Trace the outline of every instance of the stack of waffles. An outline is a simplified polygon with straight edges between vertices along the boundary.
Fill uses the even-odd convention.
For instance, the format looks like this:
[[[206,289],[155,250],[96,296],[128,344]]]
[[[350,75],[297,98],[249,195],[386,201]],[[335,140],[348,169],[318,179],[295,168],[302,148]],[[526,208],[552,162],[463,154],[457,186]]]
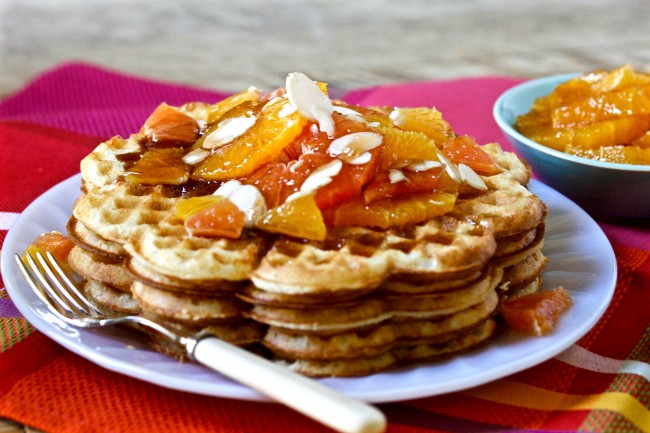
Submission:
[[[235,344],[259,350],[309,376],[355,376],[450,356],[488,343],[500,327],[499,310],[503,299],[538,291],[546,259],[542,253],[546,207],[527,187],[531,169],[512,153],[505,152],[496,144],[478,146],[468,137],[458,137],[435,109],[358,108],[328,99],[325,86],[299,74],[290,74],[285,87],[265,95],[252,88],[216,104],[191,103],[181,107],[159,106],[140,131],[127,138],[115,137],[99,145],[81,164],[83,186],[67,228],[76,245],[69,255],[69,265],[85,280],[85,290],[98,305],[111,310],[153,317],[190,334],[205,330]]]

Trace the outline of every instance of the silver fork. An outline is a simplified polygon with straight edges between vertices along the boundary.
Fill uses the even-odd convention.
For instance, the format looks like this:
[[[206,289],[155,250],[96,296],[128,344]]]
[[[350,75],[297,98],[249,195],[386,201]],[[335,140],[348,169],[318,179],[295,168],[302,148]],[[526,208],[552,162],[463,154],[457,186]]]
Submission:
[[[340,393],[316,381],[293,372],[289,369],[208,334],[199,334],[192,336],[181,336],[162,324],[140,316],[109,313],[98,308],[90,302],[74,282],[74,277],[67,275],[51,253],[42,254],[36,251],[34,258],[31,254],[16,255],[16,260],[30,287],[52,314],[72,326],[89,328],[125,324],[138,325],[153,330],[171,342],[182,347],[191,359],[248,386],[273,399],[337,431],[353,433],[368,433],[383,432],[386,427],[386,420],[383,414],[375,407]]]

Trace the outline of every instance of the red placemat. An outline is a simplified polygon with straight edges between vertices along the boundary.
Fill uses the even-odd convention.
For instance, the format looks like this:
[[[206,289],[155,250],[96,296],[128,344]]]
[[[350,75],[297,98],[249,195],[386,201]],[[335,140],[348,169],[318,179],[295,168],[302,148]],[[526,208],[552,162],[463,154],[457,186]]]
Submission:
[[[388,416],[390,432],[542,432],[586,431],[619,432],[650,431],[650,231],[647,226],[626,227],[621,225],[601,224],[614,245],[619,269],[617,289],[611,305],[597,326],[566,352],[538,366],[490,384],[462,392],[404,402],[378,405]],[[327,429],[279,405],[200,396],[166,389],[102,369],[57,345],[32,328],[12,305],[3,287],[0,291],[0,415],[51,432],[134,432],[205,431],[228,432],[274,431],[313,432]],[[147,116],[162,100],[174,105],[193,100],[213,102],[225,97],[223,93],[144,80],[88,65],[67,64],[43,74],[18,93],[0,103],[0,138],[4,155],[0,162],[0,242],[4,239],[11,222],[34,199],[55,184],[78,172],[79,161],[101,141],[117,134],[126,135],[138,129]],[[459,133],[472,135],[482,143],[497,141],[508,147],[491,117],[491,107],[498,94],[520,81],[512,78],[489,77],[385,86],[351,92],[343,99],[364,105],[437,106]]]

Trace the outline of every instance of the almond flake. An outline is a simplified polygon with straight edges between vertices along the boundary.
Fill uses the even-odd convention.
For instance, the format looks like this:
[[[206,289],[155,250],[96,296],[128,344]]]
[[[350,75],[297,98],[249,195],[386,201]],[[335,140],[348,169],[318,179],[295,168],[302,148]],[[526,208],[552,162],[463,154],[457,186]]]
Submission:
[[[320,89],[316,83],[304,74],[295,72],[288,75],[286,81],[286,86],[287,96],[291,105],[296,108],[302,117],[306,119],[318,122],[320,130],[327,133],[330,137],[334,135],[334,123],[332,118],[333,106],[331,101],[327,95]]]
[[[219,187],[212,195],[221,196],[230,200],[245,214],[245,227],[249,228],[253,228],[267,210],[267,205],[259,189],[252,185],[242,185],[238,180],[230,180]]]
[[[185,163],[189,165],[193,165],[205,159],[211,153],[207,150],[202,148],[196,148],[183,156],[182,159]]]
[[[441,162],[445,165],[445,168],[450,177],[457,183],[461,183],[462,180],[458,171],[457,166],[450,161],[444,154],[438,153],[438,157]]]
[[[340,173],[342,166],[342,161],[338,159],[334,159],[334,160],[316,169],[303,183],[299,191],[290,195],[286,200],[288,202],[303,196],[311,194],[332,182],[332,178]]]
[[[404,116],[399,108],[394,108],[392,112],[390,113],[389,117],[393,123],[393,124],[397,126],[401,126],[405,120],[405,116]]]
[[[251,127],[256,123],[256,116],[252,115],[250,116],[243,116],[226,119],[219,123],[216,129],[206,137],[202,145],[203,149],[210,149],[219,148],[233,141],[244,134]]]
[[[257,223],[267,211],[267,206],[264,198],[258,188],[252,185],[242,185],[239,189],[228,197],[245,215],[245,227],[250,228],[254,227]]]
[[[390,169],[389,172],[389,177],[391,184],[395,184],[403,181],[407,181],[408,179],[401,170],[397,169]]]
[[[363,118],[361,113],[347,107],[339,106],[333,106],[333,111],[338,113],[346,117],[351,120],[363,123],[367,123],[365,119]]]
[[[369,152],[365,152],[360,155],[356,157],[350,159],[346,159],[346,162],[353,165],[361,165],[369,162],[372,158],[372,154]]]
[[[239,189],[242,185],[240,181],[236,180],[229,180],[221,185],[212,195],[221,196],[226,198]]]
[[[285,104],[280,110],[278,113],[278,118],[283,118],[296,112],[298,110],[293,105],[289,104]]]
[[[487,185],[484,182],[480,176],[470,167],[462,163],[458,165],[458,171],[460,175],[461,180],[468,185],[476,189],[484,191],[488,189]]]
[[[362,164],[369,161],[371,156],[363,156],[364,153],[381,145],[383,140],[383,136],[377,133],[364,131],[350,134],[340,137],[332,141],[329,146],[327,151],[331,156],[338,157],[347,162],[355,164]]]
[[[426,171],[432,168],[442,167],[443,164],[439,161],[429,160],[419,160],[421,161],[411,163],[407,167],[409,170],[417,172]]]

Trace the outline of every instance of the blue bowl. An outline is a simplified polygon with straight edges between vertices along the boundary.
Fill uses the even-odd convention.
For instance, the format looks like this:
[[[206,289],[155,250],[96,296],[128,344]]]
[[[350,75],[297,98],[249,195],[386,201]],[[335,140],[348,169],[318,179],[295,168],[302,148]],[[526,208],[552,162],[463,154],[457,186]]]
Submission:
[[[517,116],[527,113],[536,99],[551,93],[557,85],[567,81],[579,74],[566,74],[536,79],[523,83],[504,92],[497,100],[493,108],[493,115],[496,122],[517,153],[529,163],[535,177],[547,185],[569,197],[595,218],[617,220],[650,219],[650,166],[625,164],[597,161],[571,155],[549,148],[530,139],[517,132],[513,126]]]

